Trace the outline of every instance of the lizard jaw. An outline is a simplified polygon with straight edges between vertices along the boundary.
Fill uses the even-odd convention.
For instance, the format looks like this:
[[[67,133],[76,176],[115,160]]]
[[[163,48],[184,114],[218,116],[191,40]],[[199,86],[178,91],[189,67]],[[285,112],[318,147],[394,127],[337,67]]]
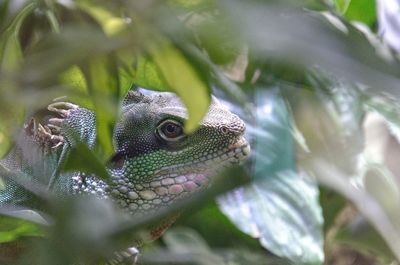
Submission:
[[[249,155],[251,150],[250,146],[246,139],[243,137],[240,138],[240,139],[233,144],[229,145],[228,148],[229,152],[228,154],[232,152],[232,151],[236,154],[233,156],[239,160],[238,162],[242,161],[248,158]]]

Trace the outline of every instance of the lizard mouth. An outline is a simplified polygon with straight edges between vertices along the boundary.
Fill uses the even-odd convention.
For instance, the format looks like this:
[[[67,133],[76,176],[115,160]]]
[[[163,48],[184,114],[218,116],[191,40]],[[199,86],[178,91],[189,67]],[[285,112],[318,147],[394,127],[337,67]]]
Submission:
[[[167,179],[163,176],[156,186],[160,185],[161,187],[156,188],[156,194],[159,190],[163,190],[170,195],[173,195],[167,200],[172,201],[173,196],[184,197],[195,191],[204,190],[212,181],[212,177],[224,169],[240,163],[248,157],[250,153],[250,146],[243,136],[234,143],[229,145],[228,147],[222,150],[212,157],[207,157],[207,159],[203,159],[191,165],[189,170],[184,170],[186,166],[172,169],[174,173],[169,172]]]
[[[242,161],[246,160],[250,153],[250,146],[243,136],[234,143],[230,145],[213,156],[205,157],[189,165],[182,165],[174,167],[163,168],[156,172],[157,175],[160,180],[166,177],[172,178],[174,182],[183,183],[184,179],[191,180],[195,179],[199,181],[197,184],[207,184],[210,177],[224,169],[240,163]]]
[[[250,146],[244,137],[241,137],[240,139],[233,144],[229,145],[228,148],[229,151],[227,152],[227,156],[236,158],[238,161],[239,162],[244,160],[249,157],[250,151]],[[233,152],[233,156],[232,157],[232,152]]]
[[[225,148],[214,155],[201,158],[189,164],[179,165],[180,166],[162,168],[156,172],[156,175],[166,177],[164,176],[170,174],[177,175],[182,175],[199,172],[215,172],[217,168],[222,168],[227,167],[240,162],[248,158],[250,151],[250,146],[244,137],[242,137],[234,143],[229,145]]]

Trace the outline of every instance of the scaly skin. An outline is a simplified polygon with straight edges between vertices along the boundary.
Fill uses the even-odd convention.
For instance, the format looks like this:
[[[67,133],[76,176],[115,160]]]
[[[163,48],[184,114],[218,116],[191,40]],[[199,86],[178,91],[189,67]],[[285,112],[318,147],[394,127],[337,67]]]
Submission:
[[[187,118],[187,110],[177,96],[172,93],[152,93],[148,95],[131,91],[126,98],[122,107],[121,117],[116,126],[114,136],[116,151],[112,160],[113,165],[110,169],[113,183],[109,186],[96,178],[79,174],[74,176],[73,190],[77,193],[94,193],[101,197],[110,197],[122,207],[127,209],[133,214],[147,213],[157,210],[206,187],[209,183],[209,178],[222,168],[239,162],[247,157],[249,153],[249,146],[243,136],[245,126],[242,120],[228,110],[213,97],[209,112],[208,112],[198,130],[190,135],[184,135],[182,127],[184,122]],[[74,131],[81,131],[80,127],[85,116],[86,122],[90,120],[91,114],[86,110],[76,107],[72,107],[67,110],[59,109],[52,106],[54,111],[59,112],[64,118],[63,122],[57,119],[56,123],[70,128]],[[175,137],[166,137],[162,132],[172,125],[181,133]],[[91,143],[95,136],[90,130],[87,141]],[[80,136],[85,138],[88,133],[84,133]]]
[[[244,137],[245,125],[241,119],[226,108],[213,97],[209,110],[199,127],[194,133],[187,135],[183,133],[183,126],[188,116],[186,108],[175,94],[166,92],[152,92],[141,89],[141,92],[130,91],[122,104],[120,118],[116,124],[113,136],[115,151],[109,170],[112,180],[110,185],[94,176],[87,176],[79,172],[68,174],[57,174],[65,154],[78,139],[93,148],[96,137],[95,113],[70,103],[62,102],[51,104],[48,109],[56,115],[43,126],[32,121],[26,126],[24,138],[28,140],[17,146],[0,164],[7,168],[19,171],[45,186],[52,187],[52,191],[59,195],[80,194],[94,194],[101,198],[109,198],[134,215],[146,214],[167,207],[171,204],[207,187],[218,170],[244,160],[249,154],[250,148]],[[27,205],[32,201],[31,196],[12,182],[7,182],[6,190],[0,192],[0,203]],[[43,153],[34,161],[27,160],[24,149],[26,144],[32,145]],[[174,221],[174,216],[153,229],[151,238],[155,240]],[[49,180],[37,179],[38,175],[56,175],[54,183]],[[36,172],[37,164],[44,164],[44,172]]]

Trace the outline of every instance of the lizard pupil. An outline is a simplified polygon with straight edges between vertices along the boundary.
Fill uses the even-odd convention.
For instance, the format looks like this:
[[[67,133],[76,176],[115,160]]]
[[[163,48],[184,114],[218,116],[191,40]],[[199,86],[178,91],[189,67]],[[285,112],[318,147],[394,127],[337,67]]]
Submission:
[[[166,130],[167,132],[172,134],[176,132],[177,131],[177,127],[175,125],[169,124],[166,126]]]
[[[181,135],[182,130],[181,129],[178,125],[171,123],[166,123],[163,128],[163,132],[166,136],[170,138],[174,138]]]

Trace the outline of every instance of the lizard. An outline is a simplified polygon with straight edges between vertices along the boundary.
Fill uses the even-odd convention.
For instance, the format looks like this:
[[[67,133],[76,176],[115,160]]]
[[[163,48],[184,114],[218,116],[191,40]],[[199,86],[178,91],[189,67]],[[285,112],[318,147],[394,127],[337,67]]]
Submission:
[[[60,173],[53,185],[49,185],[49,175],[54,177],[54,172],[58,172],[64,152],[69,151],[76,141],[81,141],[93,148],[96,138],[96,118],[94,112],[69,102],[57,102],[49,105],[48,109],[52,114],[45,125],[38,124],[33,120],[27,123],[13,150],[0,162],[0,166],[12,171],[17,171],[29,178],[51,188],[51,192],[67,196],[71,194],[93,194],[101,198],[110,199],[134,216],[153,212],[167,207],[172,203],[186,198],[192,194],[206,188],[218,170],[241,162],[249,156],[250,147],[244,136],[245,124],[239,117],[231,112],[212,95],[209,110],[195,132],[186,135],[184,125],[188,117],[188,111],[178,96],[171,92],[156,92],[143,89],[129,91],[122,103],[119,118],[116,123],[113,134],[113,140],[115,148],[108,171],[112,181],[106,182],[94,176],[76,172],[72,174]],[[32,207],[39,207],[30,204],[32,195],[22,191],[20,185],[5,177],[5,188],[0,193],[0,204],[26,205]],[[173,220],[153,230],[152,239],[158,238]],[[42,180],[36,176],[48,176]]]

